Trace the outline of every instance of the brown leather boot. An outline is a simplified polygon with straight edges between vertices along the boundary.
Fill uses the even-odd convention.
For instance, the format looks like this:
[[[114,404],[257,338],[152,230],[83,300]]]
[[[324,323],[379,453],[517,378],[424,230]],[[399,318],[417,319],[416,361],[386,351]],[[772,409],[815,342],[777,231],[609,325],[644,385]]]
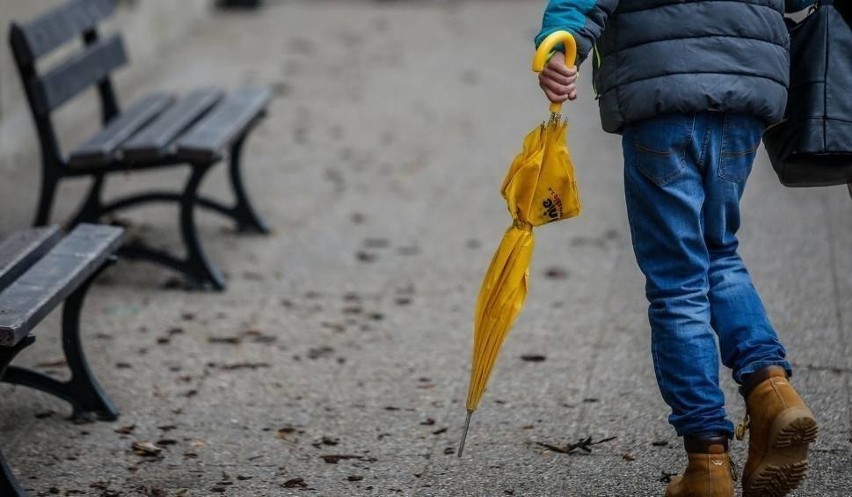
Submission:
[[[737,439],[742,440],[749,429],[749,452],[742,479],[744,497],[783,497],[798,486],[804,478],[807,468],[807,453],[809,445],[816,439],[818,427],[814,416],[790,384],[784,368],[773,366],[758,371],[748,377],[741,390],[746,402],[747,413],[744,421],[737,429]]]
[[[686,449],[688,458],[688,465],[684,473],[672,479],[666,490],[665,497],[734,497],[734,477],[728,452],[728,438],[723,436],[701,439],[684,436],[684,445]]]

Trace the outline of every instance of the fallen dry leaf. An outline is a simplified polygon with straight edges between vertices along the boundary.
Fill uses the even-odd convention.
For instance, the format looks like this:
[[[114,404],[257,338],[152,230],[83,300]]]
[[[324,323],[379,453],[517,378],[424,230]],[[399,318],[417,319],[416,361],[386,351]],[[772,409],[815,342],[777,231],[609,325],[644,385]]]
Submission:
[[[361,456],[345,454],[340,454],[336,455],[324,455],[320,457],[328,464],[338,464],[339,461],[352,459],[359,460],[363,462],[374,462],[377,460],[371,457]]]
[[[136,441],[132,443],[132,448],[135,454],[142,457],[156,457],[160,456],[163,450],[162,448],[150,442],[140,442]]]
[[[308,484],[305,482],[303,478],[295,478],[288,480],[281,485],[285,488],[290,488],[307,489],[309,488]]]

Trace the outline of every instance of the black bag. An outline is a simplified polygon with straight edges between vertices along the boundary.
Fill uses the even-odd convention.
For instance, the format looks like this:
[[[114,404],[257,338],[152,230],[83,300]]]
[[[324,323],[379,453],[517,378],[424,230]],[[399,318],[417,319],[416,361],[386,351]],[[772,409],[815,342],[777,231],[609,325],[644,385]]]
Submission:
[[[821,0],[807,18],[791,27],[791,72],[789,96],[784,120],[766,130],[763,139],[772,164],[782,184],[794,187],[852,184],[852,29],[848,15],[846,19],[835,7],[833,0]],[[840,4],[852,0],[840,0]]]

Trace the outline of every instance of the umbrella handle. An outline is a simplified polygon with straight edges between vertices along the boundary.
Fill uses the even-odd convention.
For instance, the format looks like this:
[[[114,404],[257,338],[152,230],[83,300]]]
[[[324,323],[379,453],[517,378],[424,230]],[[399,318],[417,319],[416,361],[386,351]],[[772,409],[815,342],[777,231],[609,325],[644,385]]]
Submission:
[[[551,53],[555,49],[556,45],[561,43],[563,45],[565,54],[565,62],[568,67],[575,66],[577,51],[576,40],[572,34],[566,31],[556,31],[548,36],[542,41],[537,50],[533,62],[533,71],[539,73],[543,71]],[[550,108],[551,112],[555,114],[561,113],[562,103],[551,103]]]

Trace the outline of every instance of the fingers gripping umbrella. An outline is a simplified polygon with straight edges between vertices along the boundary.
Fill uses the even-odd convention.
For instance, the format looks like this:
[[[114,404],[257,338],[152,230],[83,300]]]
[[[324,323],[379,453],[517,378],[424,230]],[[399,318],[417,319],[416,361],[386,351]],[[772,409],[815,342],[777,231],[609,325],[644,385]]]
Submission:
[[[517,155],[504,180],[501,191],[514,222],[506,232],[485,275],[478,297],[475,315],[473,357],[466,407],[467,415],[458,454],[461,458],[472,414],[478,407],[501,346],[524,303],[527,293],[530,263],[534,244],[532,227],[576,216],[580,213],[580,202],[574,176],[574,169],[566,142],[567,122],[562,120],[561,104],[551,104],[551,119],[531,131],[525,138],[522,152]],[[567,66],[573,66],[576,55],[576,44],[572,35],[563,30],[546,37],[537,51],[533,64],[534,71],[541,72],[551,51],[559,44],[563,44]]]

